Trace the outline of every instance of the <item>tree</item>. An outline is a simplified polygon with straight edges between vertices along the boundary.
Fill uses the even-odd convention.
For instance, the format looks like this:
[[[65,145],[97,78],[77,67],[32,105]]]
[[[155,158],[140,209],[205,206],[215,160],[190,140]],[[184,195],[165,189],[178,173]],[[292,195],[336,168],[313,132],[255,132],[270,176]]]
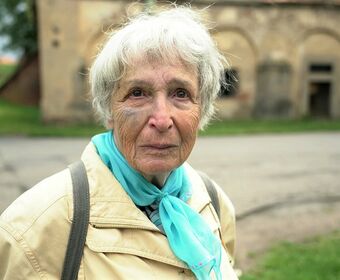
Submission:
[[[37,32],[37,28],[36,5],[35,0],[0,0],[0,35],[8,39],[3,48],[4,50],[18,51],[22,53],[25,58],[32,56],[37,53],[38,47]]]

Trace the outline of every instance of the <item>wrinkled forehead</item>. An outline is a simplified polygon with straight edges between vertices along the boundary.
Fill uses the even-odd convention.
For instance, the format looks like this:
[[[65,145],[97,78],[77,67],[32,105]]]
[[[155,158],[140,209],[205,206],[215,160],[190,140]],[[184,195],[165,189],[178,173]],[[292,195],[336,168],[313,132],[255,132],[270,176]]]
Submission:
[[[124,89],[136,87],[141,87],[150,90],[156,90],[172,89],[180,87],[189,91],[193,97],[198,97],[200,93],[199,91],[197,74],[195,70],[192,66],[184,64],[181,60],[167,61],[157,60],[146,57],[140,57],[139,59],[135,59],[128,65],[124,74],[121,78],[116,88],[116,93],[125,91],[119,91],[119,89]]]
[[[130,70],[140,68],[140,71],[143,71],[143,65],[151,65],[155,67],[156,70],[159,65],[166,66],[170,66],[179,68],[184,69],[189,73],[194,74],[199,80],[198,73],[197,65],[193,65],[183,59],[180,55],[175,53],[171,54],[164,55],[164,52],[162,53],[152,51],[143,51],[137,55],[133,55],[126,57],[123,61],[123,67],[122,80]]]

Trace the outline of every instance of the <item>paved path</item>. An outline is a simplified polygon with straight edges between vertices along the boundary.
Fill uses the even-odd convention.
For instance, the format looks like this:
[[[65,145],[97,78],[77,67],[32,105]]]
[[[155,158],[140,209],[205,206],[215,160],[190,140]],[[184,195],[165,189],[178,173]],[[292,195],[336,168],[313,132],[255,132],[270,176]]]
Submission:
[[[307,237],[329,232],[340,228],[340,133],[322,133],[317,134],[243,136],[225,137],[209,137],[199,139],[189,159],[190,163],[196,168],[205,171],[219,183],[234,203],[238,217],[237,230],[237,266],[247,270],[255,260],[250,256],[262,252],[273,244],[281,240],[301,240]],[[21,193],[45,177],[63,169],[68,164],[78,159],[89,139],[34,138],[1,137],[0,142],[0,212]]]

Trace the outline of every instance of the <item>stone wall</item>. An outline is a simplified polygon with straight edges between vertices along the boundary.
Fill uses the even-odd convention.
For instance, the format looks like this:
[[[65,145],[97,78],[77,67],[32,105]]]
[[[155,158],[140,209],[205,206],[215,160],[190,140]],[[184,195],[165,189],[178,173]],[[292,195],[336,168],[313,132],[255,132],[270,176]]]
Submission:
[[[307,115],[318,110],[318,105],[325,107],[329,101],[329,117],[340,117],[340,87],[339,83],[340,41],[340,4],[323,4],[311,4],[306,1],[293,1],[289,4],[266,4],[267,1],[213,1],[217,3],[203,12],[208,22],[215,22],[211,32],[221,50],[230,62],[230,66],[237,72],[239,80],[238,91],[234,96],[219,99],[217,103],[220,118],[280,117],[291,118]],[[99,1],[83,0],[79,1],[59,0],[38,0],[40,45],[42,76],[42,98],[41,103],[44,120],[49,121],[85,121],[91,119],[91,112],[88,97],[87,70],[105,38],[105,32],[119,27],[126,17],[136,14],[143,10],[143,5],[129,1]],[[200,9],[206,7],[208,1],[191,1],[193,8]],[[318,72],[314,69],[322,69],[313,66],[331,64],[331,70]],[[324,91],[329,91],[327,99],[322,95]]]
[[[309,76],[308,68],[311,63],[325,63],[332,60],[334,64],[332,76],[333,84],[331,99],[331,116],[338,117],[340,112],[339,98],[340,94],[340,89],[336,82],[339,78],[340,46],[340,6],[316,6],[315,5],[262,5],[258,6],[234,5],[230,6],[218,5],[211,9],[210,18],[217,20],[217,26],[214,35],[218,44],[231,63],[239,71],[240,95],[223,102],[228,106],[221,106],[220,111],[227,111],[233,106],[233,113],[231,117],[257,116],[268,117],[299,117],[309,114],[309,99],[308,82]],[[275,75],[280,73],[280,66],[283,71],[281,75]],[[263,73],[267,67],[267,74]]]
[[[70,121],[74,119],[87,119],[90,114],[88,106],[86,102],[86,93],[82,85],[83,74],[82,72],[85,67],[79,48],[79,43],[81,43],[79,31],[79,10],[77,1],[59,0],[56,1],[52,0],[40,0],[38,4],[39,26],[40,46],[41,63],[42,93],[41,106],[43,117],[46,121]]]
[[[0,94],[1,98],[17,104],[28,105],[38,105],[40,97],[39,70],[39,60],[38,56],[34,56],[23,61],[19,64],[17,69],[15,73],[7,80],[5,84],[1,86],[0,90]]]

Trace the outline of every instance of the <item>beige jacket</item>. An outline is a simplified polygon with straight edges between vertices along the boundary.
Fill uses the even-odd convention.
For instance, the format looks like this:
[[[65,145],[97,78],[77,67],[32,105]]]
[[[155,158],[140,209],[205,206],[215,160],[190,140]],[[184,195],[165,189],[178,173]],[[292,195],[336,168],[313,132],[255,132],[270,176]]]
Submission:
[[[175,257],[168,244],[166,237],[159,230],[134,204],[98,156],[94,147],[91,142],[86,148],[82,156],[87,171],[90,188],[90,220],[84,253],[77,279],[195,279],[192,273],[185,264]],[[20,196],[0,217],[0,279],[60,279],[73,213],[72,194],[72,184],[69,170],[67,169],[44,180]],[[221,238],[224,246],[222,264],[223,279],[237,279],[231,266],[234,244],[235,227],[234,210],[229,200],[218,187],[221,210],[221,227],[210,203],[210,199],[200,178],[190,166],[185,164],[194,188],[192,197],[189,202],[190,206],[202,215],[213,231]]]

